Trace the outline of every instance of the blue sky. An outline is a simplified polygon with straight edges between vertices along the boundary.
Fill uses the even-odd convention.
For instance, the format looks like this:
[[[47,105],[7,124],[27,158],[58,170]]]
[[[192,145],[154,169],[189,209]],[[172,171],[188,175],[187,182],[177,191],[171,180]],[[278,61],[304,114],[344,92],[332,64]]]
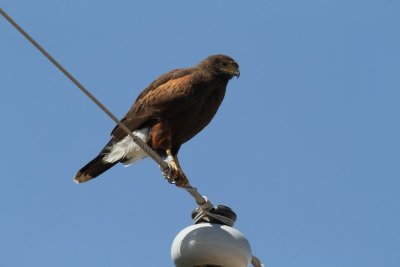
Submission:
[[[223,53],[232,56],[240,63],[241,77],[230,82],[226,97],[216,117],[204,131],[181,148],[180,160],[193,185],[216,204],[229,205],[238,215],[236,226],[249,240],[253,251],[267,266],[346,267],[400,266],[400,139],[399,115],[400,111],[400,2],[395,0],[333,1],[141,1],[33,1],[3,0],[0,5],[117,116],[122,117],[140,91],[159,75],[171,69],[192,66],[210,54]],[[108,140],[113,123],[68,80],[3,19],[0,19],[1,87],[0,107],[2,151],[0,158],[2,173],[0,189],[0,266],[14,267],[27,266],[173,266],[170,257],[170,246],[176,234],[191,223],[190,214],[195,205],[189,195],[164,181],[156,164],[148,159],[128,168],[118,166],[87,184],[77,185],[71,182],[76,171],[95,155]]]

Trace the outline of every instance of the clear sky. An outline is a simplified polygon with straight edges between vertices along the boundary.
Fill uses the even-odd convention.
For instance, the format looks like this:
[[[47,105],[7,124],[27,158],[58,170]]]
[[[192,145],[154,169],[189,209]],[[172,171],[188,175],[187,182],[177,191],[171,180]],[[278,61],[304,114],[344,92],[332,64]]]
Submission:
[[[2,0],[0,5],[108,107],[119,117],[123,116],[140,91],[159,75],[171,69],[192,66],[210,54],[221,53],[231,55],[240,65],[241,77],[230,81],[226,97],[216,117],[204,131],[182,147],[179,158],[192,184],[215,203],[230,206],[239,216],[235,226],[249,239],[254,254],[260,257],[266,266],[283,267],[400,267],[400,2],[393,0],[215,1],[64,1],[42,0],[32,1]],[[173,266],[170,257],[170,246],[176,234],[191,223],[190,215],[195,203],[187,193],[165,182],[156,164],[148,159],[128,168],[119,165],[100,177],[86,184],[76,185],[72,180],[77,170],[95,156],[107,141],[114,123],[1,17],[0,22],[0,108],[2,151],[0,155],[0,267],[91,266]]]

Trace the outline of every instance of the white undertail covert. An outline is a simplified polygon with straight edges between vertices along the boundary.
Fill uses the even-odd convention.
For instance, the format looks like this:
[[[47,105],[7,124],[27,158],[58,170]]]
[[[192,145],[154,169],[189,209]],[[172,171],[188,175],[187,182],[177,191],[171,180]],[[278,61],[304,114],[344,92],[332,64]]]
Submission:
[[[126,136],[125,138],[109,147],[110,152],[105,155],[103,159],[105,162],[112,163],[122,160],[124,160],[124,165],[127,166],[131,164],[148,156],[132,139],[130,136]],[[149,138],[149,128],[144,128],[137,130],[133,131],[133,134],[140,138],[142,141],[147,142]]]

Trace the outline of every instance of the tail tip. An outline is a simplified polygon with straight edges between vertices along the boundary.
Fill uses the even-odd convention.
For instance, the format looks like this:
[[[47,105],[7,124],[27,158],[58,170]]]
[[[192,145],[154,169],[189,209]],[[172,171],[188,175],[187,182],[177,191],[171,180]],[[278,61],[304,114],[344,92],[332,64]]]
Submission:
[[[87,174],[79,172],[78,172],[75,177],[74,180],[75,183],[78,184],[85,182],[93,178],[93,177],[86,173]]]

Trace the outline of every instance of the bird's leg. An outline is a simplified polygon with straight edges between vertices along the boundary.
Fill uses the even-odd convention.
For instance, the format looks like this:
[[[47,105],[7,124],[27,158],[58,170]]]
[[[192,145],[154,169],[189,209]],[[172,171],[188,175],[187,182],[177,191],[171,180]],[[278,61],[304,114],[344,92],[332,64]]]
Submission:
[[[182,171],[182,169],[179,162],[178,158],[175,154],[175,156],[173,156],[173,159],[178,169]]]
[[[171,168],[171,173],[169,178],[172,179],[175,184],[179,187],[184,187],[188,185],[189,183],[187,178],[182,169],[180,165],[177,157],[173,155],[171,150],[167,148],[166,152],[168,157],[168,161],[172,169]]]

